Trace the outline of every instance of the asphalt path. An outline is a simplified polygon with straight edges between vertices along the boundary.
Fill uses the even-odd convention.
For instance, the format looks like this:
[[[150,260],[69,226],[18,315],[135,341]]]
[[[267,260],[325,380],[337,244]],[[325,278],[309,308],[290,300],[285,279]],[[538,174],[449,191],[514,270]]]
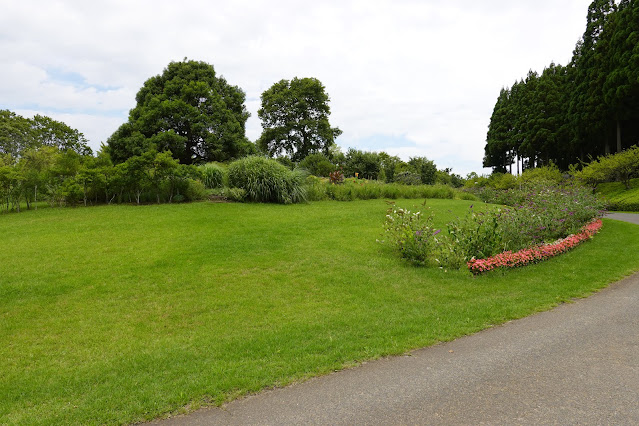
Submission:
[[[639,213],[609,213],[605,215],[607,218],[624,221],[632,223],[637,224],[639,225]]]
[[[267,425],[300,424],[361,425],[433,424],[498,425],[528,424],[639,425],[639,274],[635,274],[589,297],[525,318],[447,343],[414,351],[409,354],[366,363],[362,366],[240,399],[218,408],[209,408],[157,422],[166,425]],[[635,215],[613,214],[609,218],[639,222],[639,215]]]

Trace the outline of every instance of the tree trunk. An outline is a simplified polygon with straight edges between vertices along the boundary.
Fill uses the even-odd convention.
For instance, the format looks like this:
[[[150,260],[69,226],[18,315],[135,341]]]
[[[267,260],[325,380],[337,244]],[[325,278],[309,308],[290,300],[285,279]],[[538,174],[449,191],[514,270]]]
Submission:
[[[620,121],[617,119],[616,125],[617,129],[616,137],[617,147],[617,152],[621,152],[622,148],[621,141],[621,130]]]

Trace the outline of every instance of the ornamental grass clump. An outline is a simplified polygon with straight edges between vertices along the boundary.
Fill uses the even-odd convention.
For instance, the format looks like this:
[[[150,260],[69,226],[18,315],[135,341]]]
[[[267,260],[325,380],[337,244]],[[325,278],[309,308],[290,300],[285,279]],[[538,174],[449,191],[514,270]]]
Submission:
[[[220,188],[224,187],[227,179],[227,172],[225,168],[221,165],[216,163],[208,163],[197,167],[202,174],[202,181],[207,189],[211,189]]]
[[[305,175],[299,171],[292,171],[275,160],[258,156],[249,156],[236,161],[230,164],[228,171],[229,187],[234,188],[242,188],[245,192],[244,200],[256,202],[270,202],[288,204],[306,201],[306,190],[304,185]]]

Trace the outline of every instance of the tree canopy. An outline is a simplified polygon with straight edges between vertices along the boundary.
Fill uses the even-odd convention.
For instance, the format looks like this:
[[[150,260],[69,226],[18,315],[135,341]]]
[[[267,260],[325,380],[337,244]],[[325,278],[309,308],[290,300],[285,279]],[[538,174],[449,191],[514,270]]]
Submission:
[[[261,107],[258,114],[262,122],[263,131],[258,143],[260,149],[272,156],[284,153],[290,156],[293,161],[299,161],[311,153],[322,153],[328,156],[330,147],[334,144],[336,139],[342,132],[339,128],[330,126],[328,118],[330,114],[329,97],[320,81],[314,78],[296,78],[290,81],[282,80],[276,83],[261,95]]]
[[[15,158],[21,157],[26,151],[46,146],[57,148],[62,151],[67,150],[72,150],[81,155],[87,155],[92,152],[83,134],[64,123],[46,116],[38,115],[32,118],[25,118],[8,110],[0,110],[0,154],[8,154]]]
[[[498,97],[491,119],[486,140],[484,166],[502,172],[512,169],[513,162],[525,169],[553,162],[566,171],[570,165],[586,159],[626,149],[639,142],[639,48],[639,1],[623,0],[617,4],[612,0],[595,0],[589,5],[585,32],[576,45],[571,62],[565,66],[552,63],[540,74],[530,71],[525,79],[517,81],[509,88],[503,88]]]
[[[204,62],[185,59],[183,62],[171,62],[164,70],[162,74],[149,78],[136,95],[136,107],[130,111],[129,118],[107,141],[108,151],[113,161],[119,163],[133,156],[138,156],[153,146],[159,151],[168,151],[183,164],[191,164],[212,161],[223,161],[243,156],[253,151],[253,146],[245,136],[245,125],[249,114],[244,104],[246,95],[239,87],[230,85],[222,76],[217,76],[213,66]]]

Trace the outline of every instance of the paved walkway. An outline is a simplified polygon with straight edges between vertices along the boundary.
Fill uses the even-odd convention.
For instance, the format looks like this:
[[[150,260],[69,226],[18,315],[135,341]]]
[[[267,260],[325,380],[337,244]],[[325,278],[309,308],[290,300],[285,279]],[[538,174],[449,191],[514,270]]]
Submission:
[[[639,225],[639,213],[609,213],[605,215],[607,218],[624,221],[632,223],[637,224]]]
[[[358,367],[284,388],[268,391],[229,403],[221,408],[204,409],[187,416],[176,417],[159,423],[170,425],[241,425],[326,424],[334,425],[383,424],[552,424],[639,425],[639,274],[635,274],[588,298],[447,343],[415,351],[408,355],[371,362]]]

